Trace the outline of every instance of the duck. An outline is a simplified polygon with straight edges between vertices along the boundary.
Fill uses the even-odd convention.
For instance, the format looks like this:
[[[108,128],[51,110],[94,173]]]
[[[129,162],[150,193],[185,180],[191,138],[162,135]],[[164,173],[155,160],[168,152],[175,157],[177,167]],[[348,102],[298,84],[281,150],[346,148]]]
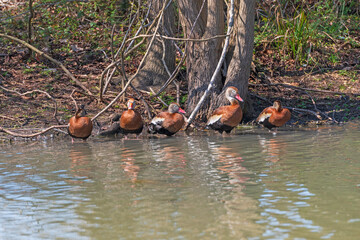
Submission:
[[[181,113],[185,114],[185,111],[182,109],[180,107],[177,103],[171,103],[168,108],[168,112],[162,112],[153,118],[149,126],[149,133],[153,133],[164,134],[168,136],[174,135],[174,134],[180,130],[185,122],[184,117]]]
[[[93,126],[92,122],[90,118],[86,116],[86,112],[83,104],[77,110],[74,116],[70,118],[68,126],[68,132],[69,134],[72,138],[72,142],[74,142],[74,138],[79,138],[85,140],[90,136],[92,132]]]
[[[143,120],[140,114],[140,113],[135,110],[134,110],[136,105],[135,103],[135,99],[133,98],[129,98],[127,102],[127,110],[123,112],[120,118],[119,122],[120,128],[120,132],[124,134],[126,136],[127,134],[134,133],[138,135],[142,132],[143,128]]]
[[[225,130],[226,133],[230,133],[232,129],[238,125],[241,122],[243,115],[242,109],[239,103],[244,101],[240,96],[236,87],[231,86],[226,89],[225,96],[230,103],[230,105],[222,106],[216,109],[209,118],[206,127],[217,131],[222,134]]]
[[[288,108],[283,108],[281,103],[279,100],[275,100],[277,101],[274,101],[273,106],[268,107],[263,110],[259,115],[255,122],[257,122],[270,130],[273,128],[282,126],[291,119],[291,113]]]

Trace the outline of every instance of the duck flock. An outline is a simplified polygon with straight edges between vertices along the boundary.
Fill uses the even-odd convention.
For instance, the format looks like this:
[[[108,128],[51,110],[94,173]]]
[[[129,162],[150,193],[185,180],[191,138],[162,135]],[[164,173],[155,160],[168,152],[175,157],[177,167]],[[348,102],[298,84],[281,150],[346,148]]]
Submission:
[[[240,104],[243,100],[240,96],[236,87],[231,86],[226,89],[225,95],[231,105],[222,106],[216,109],[209,118],[206,127],[222,133],[224,132],[228,133],[241,122],[243,115]],[[163,134],[170,136],[179,131],[183,126],[185,122],[184,116],[185,112],[177,103],[171,103],[168,108],[168,112],[162,112],[153,118],[148,127],[148,132],[152,134]],[[257,122],[270,130],[273,128],[283,126],[291,117],[291,113],[287,108],[283,108],[280,101],[275,101],[273,105],[264,109],[259,115],[255,122]],[[128,134],[136,134],[138,135],[143,131],[144,123],[140,113],[135,110],[135,99],[131,98],[127,102],[127,110],[123,112],[119,120],[120,132],[126,136]],[[83,105],[81,105],[73,117],[69,119],[68,132],[72,138],[79,138],[85,140],[92,134],[93,125],[90,118],[86,116],[86,112]]]

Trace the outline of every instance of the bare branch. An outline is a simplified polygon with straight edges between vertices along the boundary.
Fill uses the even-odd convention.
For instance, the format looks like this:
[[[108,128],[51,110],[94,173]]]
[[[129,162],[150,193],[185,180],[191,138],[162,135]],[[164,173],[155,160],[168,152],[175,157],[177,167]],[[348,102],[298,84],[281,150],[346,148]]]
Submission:
[[[294,86],[287,84],[282,83],[266,84],[268,83],[260,84],[253,84],[249,83],[249,86],[281,86],[287,88],[297,89],[305,91],[309,91],[316,92],[326,93],[338,95],[349,95],[360,96],[360,93],[348,93],[333,91],[327,90],[323,90],[315,89],[305,88]]]
[[[168,104],[166,103],[158,96],[156,94],[150,86],[149,90],[150,88],[151,93],[155,95],[155,96],[161,103],[167,107],[168,107]]]
[[[43,56],[60,67],[65,73],[68,77],[69,77],[80,87],[85,91],[88,95],[93,96],[93,95],[80,81],[76,79],[64,65],[60,62],[54,59],[45,53],[36,48],[28,43],[19,39],[15,37],[0,33],[0,37],[4,37],[10,39],[26,46],[27,47],[40,54],[40,56]]]
[[[157,23],[156,29],[154,30],[154,34],[149,44],[146,52],[143,58],[140,63],[136,72],[128,81],[120,93],[103,109],[92,118],[92,122],[94,120],[111,107],[125,92],[131,83],[133,79],[137,76],[141,69],[149,53],[149,51],[153,44],[158,30],[160,25],[164,10],[167,4],[166,2],[165,2],[163,7],[160,12],[159,20]],[[170,3],[173,0],[169,0]],[[117,63],[113,64],[116,65]],[[109,67],[110,66],[106,67],[109,68]]]
[[[76,90],[75,88],[70,95],[70,97],[74,103],[76,110],[78,110],[78,105],[76,101],[73,97],[73,95]]]
[[[0,132],[3,132],[12,136],[17,137],[29,138],[37,136],[45,133],[52,129],[59,128],[66,128],[69,126],[67,125],[55,125],[41,131],[41,132],[30,134],[22,134],[16,133],[0,126]],[[23,129],[21,130],[25,130],[27,129]]]
[[[53,115],[55,119],[58,124],[61,124],[57,118],[57,103],[55,99],[48,93],[42,90],[37,89],[30,91],[24,92],[26,93],[21,93],[17,91],[8,89],[2,86],[0,86],[0,88],[4,90],[5,91],[17,94],[21,96],[26,96],[24,95],[30,94],[36,92],[42,93],[44,94],[54,102],[54,113]]]

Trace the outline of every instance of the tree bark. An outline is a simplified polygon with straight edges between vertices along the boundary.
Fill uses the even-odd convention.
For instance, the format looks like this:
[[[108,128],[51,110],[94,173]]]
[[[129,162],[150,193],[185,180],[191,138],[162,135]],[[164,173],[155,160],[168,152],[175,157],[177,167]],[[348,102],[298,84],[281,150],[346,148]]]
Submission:
[[[229,51],[228,51],[226,60],[227,72],[223,90],[224,90],[229,86],[234,86],[238,88],[240,96],[244,99],[243,110],[245,114],[251,114],[253,110],[252,105],[248,97],[248,78],[249,80],[253,52],[254,32],[255,7],[256,1],[250,0],[235,0],[234,25],[234,32],[231,37]],[[213,100],[210,108],[214,109],[222,105],[228,104],[224,96],[224,91]]]
[[[186,50],[187,58],[186,62],[188,85],[188,93],[187,112],[192,112],[206,89],[213,73],[215,69],[221,53],[221,45],[224,39],[215,39],[210,41],[200,42],[189,42]],[[180,13],[180,17],[186,37],[189,38],[204,38],[224,34],[224,10],[223,0],[214,0],[210,1],[196,0],[179,0],[178,2]],[[218,76],[214,83],[214,92],[210,93],[210,98],[207,98],[199,112],[200,119],[204,120],[207,115],[210,102],[211,99],[219,94],[222,88],[221,76]],[[192,25],[195,21],[203,4],[204,5],[195,26]]]
[[[133,84],[136,87],[142,89],[147,89],[147,91],[149,87],[156,89],[162,86],[169,77],[164,66],[162,61],[163,53],[163,46],[162,42],[158,39],[156,39],[148,55],[147,60],[136,78],[134,79]],[[175,19],[175,13],[174,8],[172,2],[165,10],[161,25],[158,32],[159,34],[173,36],[174,27]],[[171,73],[175,69],[175,47],[171,40],[163,40],[165,45],[165,61],[168,68]],[[151,6],[152,6],[149,16],[150,19],[154,19],[162,8],[166,0],[151,0],[152,2]]]

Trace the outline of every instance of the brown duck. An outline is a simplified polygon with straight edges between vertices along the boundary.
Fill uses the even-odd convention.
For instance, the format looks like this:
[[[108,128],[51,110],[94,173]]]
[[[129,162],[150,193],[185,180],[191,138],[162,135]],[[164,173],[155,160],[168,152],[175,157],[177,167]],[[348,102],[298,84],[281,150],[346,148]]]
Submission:
[[[179,131],[185,122],[184,119],[183,115],[179,113],[184,113],[186,112],[182,109],[180,107],[177,103],[171,103],[168,108],[168,112],[162,112],[152,119],[152,120],[149,126],[149,132],[152,133],[164,134],[168,136],[170,136],[174,134]]]
[[[86,140],[91,134],[93,127],[92,123],[90,118],[85,116],[86,112],[84,108],[84,105],[81,105],[78,109],[75,114],[75,116],[71,117],[69,121],[68,130],[69,135],[73,138],[80,138],[84,140]]]
[[[123,112],[120,118],[120,132],[126,135],[132,133],[139,134],[142,132],[143,126],[143,121],[141,115],[135,110],[135,100],[132,98],[130,98],[127,103],[127,110]]]
[[[225,92],[225,96],[232,105],[222,106],[215,110],[209,119],[206,126],[222,133],[224,130],[226,133],[230,133],[232,129],[238,125],[241,121],[243,116],[242,110],[239,102],[243,102],[243,100],[238,93],[238,89],[235,87],[228,87]]]
[[[291,119],[291,113],[287,108],[283,108],[280,101],[276,100],[275,102],[274,100],[273,106],[268,107],[266,108],[261,112],[256,120],[259,124],[263,124],[264,126],[270,130],[275,127],[280,127],[284,125],[285,123]]]

